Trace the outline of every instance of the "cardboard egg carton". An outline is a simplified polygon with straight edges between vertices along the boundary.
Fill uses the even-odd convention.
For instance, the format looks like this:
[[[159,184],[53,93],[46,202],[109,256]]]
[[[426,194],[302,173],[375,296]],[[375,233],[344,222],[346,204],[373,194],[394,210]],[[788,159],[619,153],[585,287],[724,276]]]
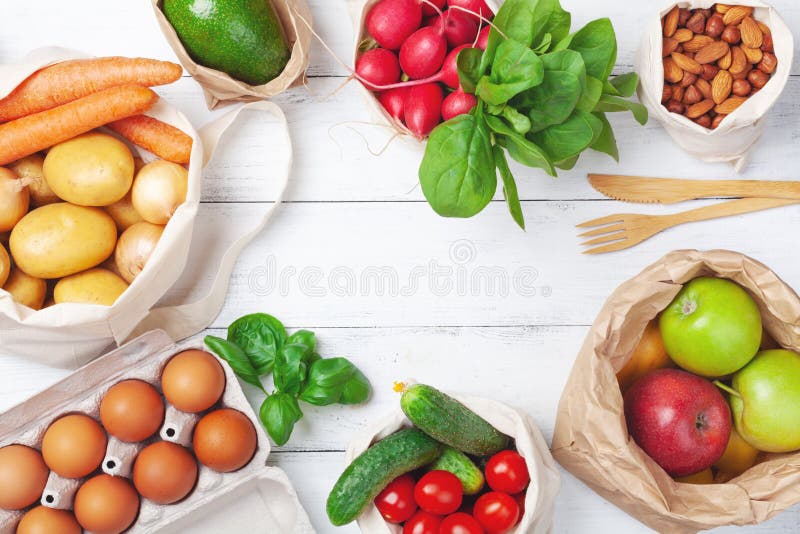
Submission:
[[[226,407],[240,411],[250,419],[257,431],[257,448],[254,456],[245,467],[233,473],[218,473],[198,463],[198,479],[194,489],[183,501],[170,505],[159,505],[140,496],[140,513],[136,521],[126,532],[133,534],[154,532],[205,534],[228,532],[291,534],[306,534],[315,532],[285,473],[278,468],[265,466],[270,450],[270,443],[259,421],[244,395],[234,373],[227,363],[218,359],[225,373],[226,385],[222,398],[211,410]],[[100,422],[99,405],[109,388],[122,380],[137,379],[150,383],[160,391],[160,373],[172,356],[187,349],[205,349],[198,338],[175,344],[164,331],[152,331],[136,339],[75,372],[46,390],[0,415],[0,447],[15,444],[26,445],[40,450],[44,433],[53,421],[68,413],[83,413]],[[159,434],[142,443],[124,443],[109,435],[107,451],[100,468],[86,479],[102,472],[116,476],[130,477],[133,463],[139,451],[150,443],[163,440],[191,447],[192,430],[202,414],[188,414],[178,411],[165,400],[166,410],[165,419]],[[51,472],[40,504],[54,508],[71,509],[75,493],[85,479],[65,479]],[[13,534],[23,512],[0,510],[0,534]]]

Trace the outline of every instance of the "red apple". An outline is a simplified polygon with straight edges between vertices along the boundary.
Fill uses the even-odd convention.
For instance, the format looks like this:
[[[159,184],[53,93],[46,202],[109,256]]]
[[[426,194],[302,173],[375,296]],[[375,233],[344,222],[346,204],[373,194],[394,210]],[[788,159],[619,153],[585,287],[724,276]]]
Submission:
[[[724,453],[731,431],[731,416],[728,404],[716,386],[701,377],[676,369],[661,369],[644,376],[627,391],[624,398],[624,409],[629,433],[640,447],[671,476],[684,476],[704,470],[712,466]]]

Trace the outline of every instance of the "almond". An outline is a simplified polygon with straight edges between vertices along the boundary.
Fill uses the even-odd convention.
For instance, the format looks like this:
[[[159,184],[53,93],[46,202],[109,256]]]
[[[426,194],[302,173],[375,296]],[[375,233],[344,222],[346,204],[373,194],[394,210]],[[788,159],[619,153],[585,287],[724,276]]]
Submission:
[[[706,46],[714,42],[714,38],[704,35],[695,35],[691,40],[683,44],[684,50],[687,52],[697,52]]]
[[[662,52],[662,57],[667,57],[669,56],[678,49],[679,43],[675,39],[666,37],[663,39]]]
[[[664,37],[672,37],[677,30],[678,26],[680,11],[679,13],[679,8],[677,5],[664,17]]]
[[[716,4],[716,12],[717,12],[724,15],[726,13],[730,10],[731,6],[730,5],[722,4]]]
[[[702,116],[706,114],[714,108],[714,101],[710,99],[706,99],[689,107],[688,107],[686,111],[686,116],[691,119],[695,119]]]
[[[753,64],[757,64],[761,61],[763,57],[763,53],[760,48],[756,48],[742,47],[742,49],[749,63]]]
[[[763,43],[763,33],[753,18],[748,16],[744,18],[739,27],[741,32],[741,38],[744,45],[750,48],[760,48]]]
[[[748,60],[741,48],[737,46],[731,49],[732,57],[732,61],[729,69],[732,75],[740,74],[745,71],[748,65]]]
[[[732,61],[732,54],[730,50],[717,62],[717,66],[721,69],[726,70],[730,68]]]
[[[714,108],[715,112],[719,114],[727,115],[735,111],[740,106],[748,99],[745,97],[732,96]]]
[[[712,99],[716,104],[720,104],[729,98],[732,90],[733,79],[730,73],[724,70],[720,70],[714,79],[711,85],[712,93]]]
[[[700,78],[695,82],[695,86],[701,94],[704,99],[712,98],[713,94],[712,93],[712,87],[710,83],[704,79]]]
[[[756,21],[757,24],[762,33],[766,36],[771,35],[771,31],[769,27],[767,25],[760,21]]]
[[[674,61],[678,67],[685,71],[692,73],[692,74],[699,75],[703,73],[703,66],[695,60],[691,58],[686,55],[679,53],[673,53],[671,56]]]
[[[674,39],[679,43],[684,43],[689,41],[696,35],[692,31],[687,28],[679,28],[672,37]]]
[[[725,25],[735,25],[739,24],[743,20],[751,15],[753,11],[753,8],[748,6],[732,6],[724,15],[723,21]]]
[[[682,79],[684,74],[683,71],[676,63],[672,58],[666,58],[663,63],[664,69],[664,79],[671,83],[679,83]]]
[[[725,56],[730,49],[729,45],[723,41],[715,41],[699,50],[695,56],[694,60],[700,64],[705,64],[714,62]]]
[[[718,114],[713,120],[712,124],[711,129],[715,129],[718,128],[721,123],[727,116],[728,115],[724,115]]]

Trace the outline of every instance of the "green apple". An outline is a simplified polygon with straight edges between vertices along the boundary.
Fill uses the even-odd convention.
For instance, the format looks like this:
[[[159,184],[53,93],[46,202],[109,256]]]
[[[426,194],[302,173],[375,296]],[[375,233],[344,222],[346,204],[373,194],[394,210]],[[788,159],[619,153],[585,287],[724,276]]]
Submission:
[[[718,278],[700,277],[687,283],[660,317],[660,327],[666,350],[676,364],[686,370],[705,377],[721,377],[735,372],[747,364],[758,352],[762,335],[762,322],[758,306],[744,289],[730,280]]]
[[[787,350],[768,350],[760,353],[745,367],[734,375],[732,382],[733,394],[729,397],[735,424],[740,436],[754,447],[765,452],[782,453],[800,449],[800,354]]]

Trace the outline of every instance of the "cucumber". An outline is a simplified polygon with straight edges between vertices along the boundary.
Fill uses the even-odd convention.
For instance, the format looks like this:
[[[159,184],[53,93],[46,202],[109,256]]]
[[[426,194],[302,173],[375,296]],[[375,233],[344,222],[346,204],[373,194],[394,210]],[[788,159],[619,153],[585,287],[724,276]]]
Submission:
[[[407,429],[398,432],[378,442],[355,459],[345,470],[336,483],[328,498],[327,505],[327,513],[332,525],[341,526],[354,521],[388,484],[397,477],[431,463],[441,455],[443,448],[441,444],[426,434],[416,429]]]
[[[429,466],[429,470],[443,470],[451,473],[458,477],[462,484],[465,495],[476,495],[482,490],[485,481],[483,473],[475,464],[472,460],[463,453],[450,447],[446,447],[439,459]]]
[[[430,386],[418,384],[406,389],[401,398],[401,408],[406,415],[419,429],[442,443],[465,453],[476,456],[489,456],[509,447],[510,438],[497,430],[493,426],[459,402]]]

